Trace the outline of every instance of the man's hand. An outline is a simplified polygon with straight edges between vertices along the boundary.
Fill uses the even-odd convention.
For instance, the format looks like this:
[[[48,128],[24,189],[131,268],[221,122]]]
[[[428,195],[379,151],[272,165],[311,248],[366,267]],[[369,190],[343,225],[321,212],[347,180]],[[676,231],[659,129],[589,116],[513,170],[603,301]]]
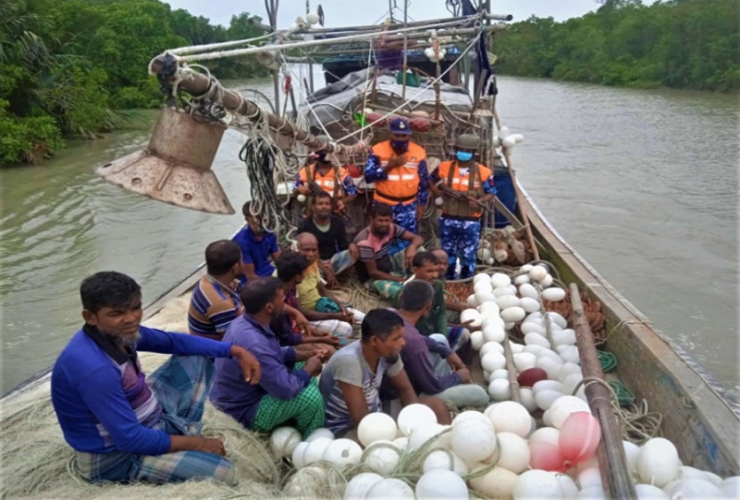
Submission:
[[[310,194],[310,188],[306,185],[300,185],[294,190],[298,193],[306,195]]]
[[[296,310],[294,317],[295,322],[298,329],[303,335],[309,336],[314,334],[313,327],[303,314],[297,311]]]
[[[408,268],[412,267],[413,260],[416,254],[417,250],[412,244],[411,246],[407,247],[404,258],[406,267]]]
[[[383,168],[386,171],[406,164],[407,160],[406,154],[397,157],[391,158]]]
[[[199,440],[195,443],[196,445],[194,451],[199,451],[203,452],[216,454],[222,456],[226,456],[226,451],[223,443],[221,440],[214,438],[201,437],[197,437],[193,436],[193,438],[197,438]]]
[[[246,381],[252,385],[256,385],[259,381],[261,376],[261,369],[259,361],[254,356],[254,355],[247,350],[239,346],[231,345],[230,354],[239,364],[243,372]]]
[[[472,208],[480,208],[480,207],[476,201],[471,199],[470,201],[469,199],[469,206]]]
[[[420,204],[417,204],[416,210],[416,214],[417,222],[420,221],[423,216],[425,208],[425,207]]]
[[[459,376],[461,380],[461,383],[466,384],[472,383],[471,382],[471,378],[469,370],[466,368],[462,368],[464,369],[457,370],[456,372]]]
[[[345,210],[345,204],[343,200],[339,199],[337,199],[336,202],[336,210],[339,212],[344,212]]]
[[[447,361],[453,371],[457,371],[467,369],[466,365],[462,361],[460,357],[456,353],[452,353],[447,359]]]
[[[321,267],[324,271],[327,284],[326,286],[329,288],[339,288],[339,283],[337,278],[334,273],[330,263],[321,263]]]
[[[312,357],[307,360],[304,368],[307,373],[312,377],[319,375],[321,373],[323,366],[320,356],[317,355]]]
[[[357,261],[359,258],[359,249],[356,244],[352,243],[350,243],[348,247],[348,251],[350,256],[351,256],[352,260]]]
[[[338,318],[339,320],[350,324],[353,324],[354,320],[354,316],[350,313],[343,306],[339,306],[342,308],[341,313],[339,313]]]

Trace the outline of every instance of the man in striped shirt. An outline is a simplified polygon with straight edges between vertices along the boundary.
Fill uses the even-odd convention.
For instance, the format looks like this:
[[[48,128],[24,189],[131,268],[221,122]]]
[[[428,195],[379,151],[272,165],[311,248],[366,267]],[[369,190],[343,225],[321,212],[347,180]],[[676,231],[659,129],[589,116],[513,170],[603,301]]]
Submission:
[[[208,245],[205,254],[207,273],[197,284],[192,295],[188,316],[189,333],[216,340],[221,340],[228,326],[243,313],[243,307],[239,295],[239,283],[238,279],[241,274],[241,263],[242,255],[239,247],[235,242],[228,240],[219,240]]]
[[[354,241],[359,251],[359,260],[357,267],[359,278],[372,290],[386,298],[394,298],[401,289],[406,278],[406,268],[410,267],[417,250],[423,243],[422,238],[393,222],[393,212],[390,206],[383,204],[376,204],[371,208],[370,217],[370,226],[357,234]],[[399,240],[410,242],[409,246],[404,250],[398,251],[402,245],[392,245]]]

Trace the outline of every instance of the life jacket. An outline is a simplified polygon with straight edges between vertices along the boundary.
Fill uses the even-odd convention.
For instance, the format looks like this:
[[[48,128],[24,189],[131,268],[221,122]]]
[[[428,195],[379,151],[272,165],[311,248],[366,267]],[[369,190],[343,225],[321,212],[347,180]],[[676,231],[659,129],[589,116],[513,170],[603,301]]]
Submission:
[[[481,164],[475,163],[470,167],[466,176],[461,176],[457,161],[447,161],[441,163],[438,168],[439,178],[444,181],[448,188],[459,192],[463,192],[468,196],[474,199],[480,199],[485,193],[483,189],[483,182],[491,177],[491,170]],[[449,195],[443,195],[442,213],[453,218],[466,219],[479,219],[482,215],[482,211],[478,208],[472,208],[467,200],[459,200]]]
[[[311,183],[315,183],[323,190],[331,195],[333,199],[340,199],[344,197],[343,181],[347,174],[344,168],[333,165],[326,175],[322,175],[315,163],[303,168],[300,173],[300,180],[310,187]]]
[[[426,159],[426,153],[423,147],[409,141],[408,149],[406,153],[407,161],[405,165],[397,167],[387,172],[387,179],[375,181],[374,201],[392,206],[400,203],[406,205],[411,204],[418,196],[420,180],[418,170],[418,164]],[[372,147],[372,153],[378,157],[382,166],[386,165],[389,160],[398,156],[391,147],[390,141],[383,141]]]

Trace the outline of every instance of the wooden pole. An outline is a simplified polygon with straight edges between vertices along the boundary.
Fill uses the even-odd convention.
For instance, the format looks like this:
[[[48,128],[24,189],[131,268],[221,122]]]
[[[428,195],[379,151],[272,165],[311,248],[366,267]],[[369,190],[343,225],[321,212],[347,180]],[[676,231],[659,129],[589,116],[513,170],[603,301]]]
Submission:
[[[474,22],[478,16],[474,15],[472,16],[464,16],[453,18],[442,18],[408,22],[408,27],[415,27],[439,24],[443,27],[454,25],[463,25]],[[306,33],[315,34],[331,34],[347,32],[352,32],[373,31],[378,29],[378,25],[361,25],[355,26],[328,28],[309,29]],[[493,14],[484,16],[484,20],[503,21],[511,21],[514,17],[510,15],[499,15]]]
[[[508,381],[510,385],[510,396],[512,400],[518,403],[521,403],[520,387],[518,382],[517,371],[513,359],[513,353],[509,341],[509,333],[507,332],[503,343],[504,353],[506,361],[506,366],[508,374]]]
[[[611,392],[605,387],[597,382],[586,385],[585,392],[592,413],[599,421],[602,433],[602,438],[598,448],[597,453],[604,489],[608,497],[616,500],[629,499],[637,499],[636,492],[631,480],[618,423],[615,417],[611,397]],[[577,284],[569,284],[577,343],[584,379],[594,378],[600,380],[604,379],[591,330],[583,308]]]
[[[525,226],[525,231],[527,239],[532,249],[534,260],[540,260],[539,251],[533,236],[526,210],[521,201],[521,193],[519,189],[517,181],[514,175],[514,171],[511,163],[510,156],[506,148],[502,148],[502,149],[515,192],[515,196],[519,210],[521,220]]]
[[[402,100],[405,101],[406,99],[407,78],[408,60],[408,34],[404,31],[403,38],[404,43],[403,48],[403,63],[402,72],[403,70],[402,79]],[[404,28],[408,27],[408,20],[407,16],[408,12],[408,0],[404,0]]]

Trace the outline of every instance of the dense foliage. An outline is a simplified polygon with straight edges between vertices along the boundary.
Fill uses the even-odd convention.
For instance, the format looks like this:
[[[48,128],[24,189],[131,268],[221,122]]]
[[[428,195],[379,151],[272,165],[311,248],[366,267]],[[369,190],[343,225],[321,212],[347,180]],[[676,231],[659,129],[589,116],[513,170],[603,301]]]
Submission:
[[[151,58],[166,49],[181,46],[225,41],[261,35],[252,22],[261,20],[245,13],[233,17],[228,28],[212,24],[205,17],[196,17],[181,9],[172,11],[168,5],[156,0],[0,0],[0,163],[37,162],[62,147],[64,136],[91,137],[114,128],[130,116],[124,109],[156,107],[162,100],[157,81],[146,73]],[[267,70],[247,59],[229,59],[208,64],[212,72],[223,78],[266,75]]]
[[[716,91],[736,91],[740,89],[740,6],[739,0],[677,0],[659,1],[646,7],[640,0],[600,0],[601,5],[595,12],[559,23],[550,18],[533,18],[513,24],[508,32],[495,36],[494,49],[498,57],[498,68],[502,74],[545,77],[610,85],[649,87],[659,86]]]

